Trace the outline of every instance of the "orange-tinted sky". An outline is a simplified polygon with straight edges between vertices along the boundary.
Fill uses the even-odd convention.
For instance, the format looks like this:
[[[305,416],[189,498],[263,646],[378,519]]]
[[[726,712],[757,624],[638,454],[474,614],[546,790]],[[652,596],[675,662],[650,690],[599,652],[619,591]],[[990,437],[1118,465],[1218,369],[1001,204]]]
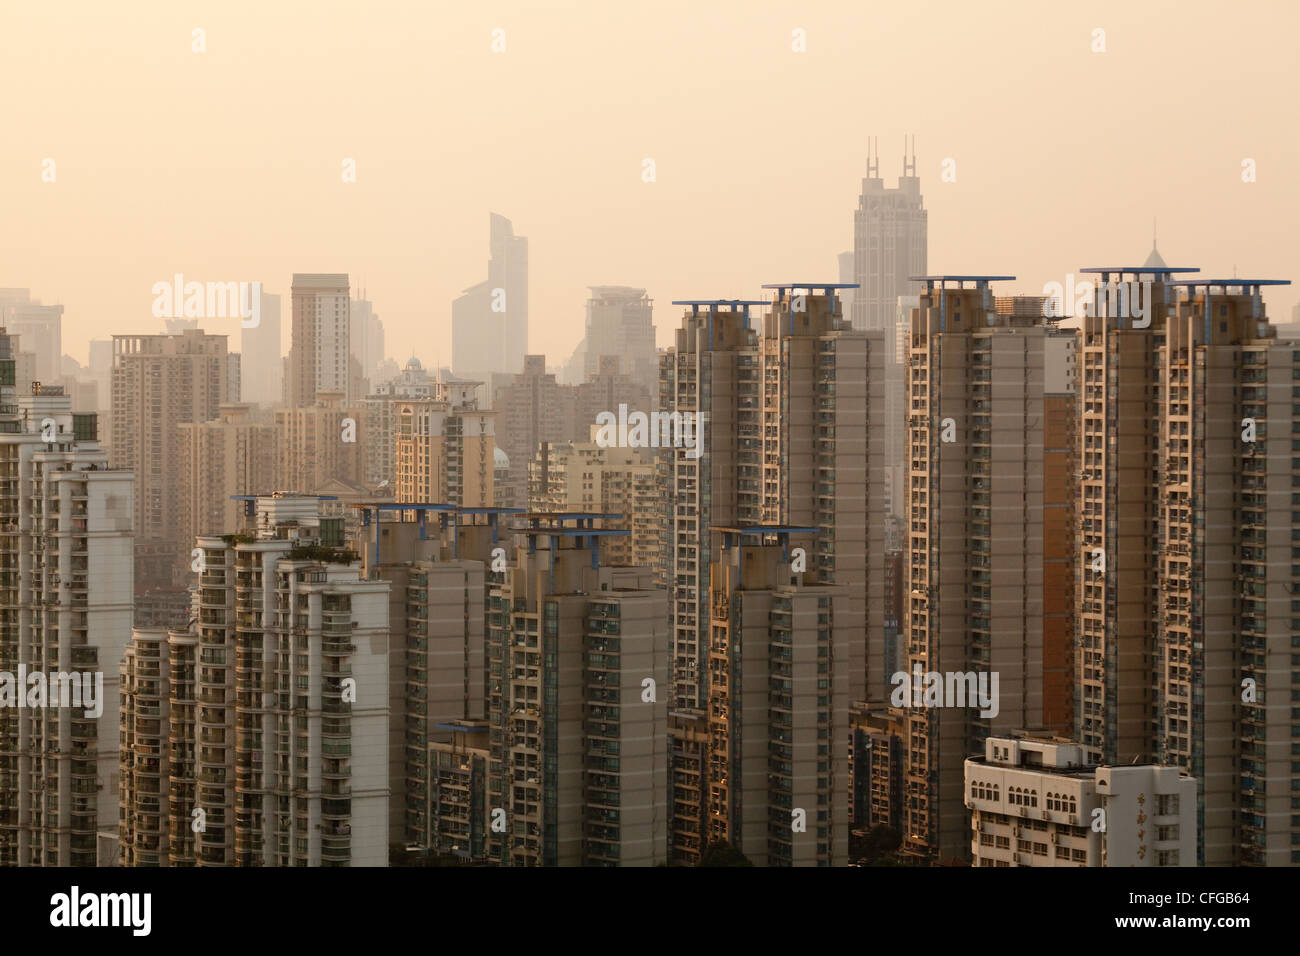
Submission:
[[[475,3],[306,0],[3,1],[0,16],[0,286],[29,287],[40,300],[65,304],[64,349],[84,362],[88,338],[162,329],[150,313],[152,284],[181,271],[190,281],[254,281],[286,297],[292,272],[346,272],[368,291],[386,325],[390,355],[449,361],[451,299],[486,276],[488,211],[502,212],[531,243],[531,350],[561,362],[580,338],[588,284],[644,285],[654,298],[661,345],[680,318],[670,299],[753,295],[761,282],[835,280],[835,254],[852,246],[852,219],[870,135],[878,137],[886,182],[899,175],[904,134],[914,134],[930,225],[931,272],[1017,274],[998,291],[1034,293],[1078,267],[1141,261],[1156,217],[1165,260],[1219,274],[1298,280],[1300,4],[1162,2],[1023,3],[700,0]],[[1274,320],[1287,321],[1300,289],[1288,286],[1265,296]],[[943,159],[956,160],[957,182],[939,182]],[[341,161],[356,159],[357,183],[341,182]],[[657,182],[642,182],[642,159],[655,159]],[[1255,159],[1257,182],[1242,182],[1242,159]],[[207,53],[192,52],[193,29],[205,29]],[[492,53],[492,30],[505,29],[506,52]],[[55,159],[56,182],[41,182],[43,159]],[[1104,28],[1106,53],[1092,53],[1094,28]],[[792,51],[793,30],[806,31],[806,53]]]

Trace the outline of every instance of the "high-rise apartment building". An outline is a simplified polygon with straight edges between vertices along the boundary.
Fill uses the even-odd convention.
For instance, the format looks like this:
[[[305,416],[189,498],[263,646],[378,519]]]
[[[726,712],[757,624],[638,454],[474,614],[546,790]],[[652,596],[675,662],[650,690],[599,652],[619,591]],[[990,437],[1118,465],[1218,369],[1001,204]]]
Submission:
[[[179,527],[182,542],[189,542],[200,535],[213,535],[240,524],[244,504],[231,496],[265,494],[283,488],[277,468],[277,449],[281,449],[280,434],[266,413],[249,404],[228,404],[220,407],[217,420],[201,423],[178,424],[177,458],[174,463],[179,509]],[[177,555],[183,578],[189,573],[191,547]]]
[[[497,444],[508,456],[511,480],[519,487],[527,488],[529,467],[540,443],[565,441],[585,436],[585,427],[581,428],[575,423],[575,397],[573,388],[557,384],[556,375],[546,372],[545,355],[529,355],[524,358],[522,372],[514,375],[511,383],[496,389],[493,406],[496,417],[495,432]]]
[[[285,404],[292,407],[315,405],[317,393],[322,391],[341,392],[351,399],[352,364],[349,278],[346,274],[294,274],[292,281],[292,340],[289,358],[289,375]]]
[[[268,406],[281,404],[283,392],[283,364],[281,306],[281,296],[262,292],[260,300],[259,322],[256,326],[240,328],[240,370],[241,378],[240,401]]]
[[[315,497],[278,495],[247,500],[248,520],[241,533],[197,538],[203,557],[196,595],[196,618],[186,631],[136,630],[132,650],[123,663],[121,849],[123,865],[198,866],[385,866],[389,855],[389,583],[362,579],[356,555],[343,547],[342,518],[319,518]]]
[[[404,398],[433,398],[445,392],[438,381],[425,370],[417,358],[412,357],[395,378],[376,384],[372,393],[360,402],[362,417],[360,421],[361,431],[367,437],[363,446],[365,483],[372,486],[394,487],[396,475],[395,454],[397,435],[397,400]]]
[[[648,415],[657,410],[654,404],[658,387],[648,389],[641,378],[635,378],[624,372],[622,360],[616,355],[601,356],[589,378],[572,389],[574,404],[574,428],[570,437],[581,441],[589,435],[592,427],[597,424],[603,412],[618,417],[621,404],[626,406],[630,412],[642,412]]]
[[[489,832],[490,858],[503,865],[651,866],[666,861],[668,843],[668,616],[664,590],[653,587],[650,569],[609,567],[600,561],[601,541],[620,532],[593,526],[610,515],[528,515],[529,528],[520,532],[513,564],[493,582],[488,637],[490,738],[489,813],[504,810],[504,830]]]
[[[494,412],[479,409],[476,394],[478,382],[443,382],[444,390],[437,399],[403,400],[397,402],[396,489],[398,501],[443,503],[463,507],[491,507],[494,501],[493,482],[495,467]]]
[[[177,471],[181,423],[205,423],[218,418],[220,406],[229,402],[229,359],[225,335],[211,335],[199,330],[187,330],[177,335],[117,335],[113,337],[111,466],[135,472],[136,575],[139,586],[170,585],[172,569],[178,555],[193,547],[181,538],[181,494]]]
[[[1023,734],[987,738],[982,755],[964,761],[964,799],[972,818],[969,834],[973,867],[1184,867],[1193,865],[1197,846],[1196,781],[1177,766],[1098,766],[1087,764],[1083,747],[1071,741],[1042,734]]]
[[[1199,787],[1199,860],[1202,865],[1292,865],[1300,862],[1300,823],[1295,812],[1300,765],[1295,756],[1300,730],[1295,701],[1300,700],[1296,650],[1300,645],[1300,562],[1295,560],[1300,531],[1300,453],[1296,449],[1300,340],[1275,338],[1262,304],[1261,288],[1279,283],[1242,279],[1177,282],[1188,291],[1168,313],[1156,350],[1157,431],[1159,471],[1153,486],[1156,574],[1154,643],[1157,759],[1188,770]]]
[[[908,728],[903,852],[934,862],[964,858],[970,848],[962,786],[963,760],[982,749],[985,737],[1041,724],[1044,710],[1044,518],[1047,465],[1045,396],[1068,389],[1067,360],[1073,337],[1044,321],[1042,297],[993,299],[989,283],[1003,277],[929,276],[912,319],[907,376],[910,502],[904,551],[907,584],[903,628],[906,667],[900,689]],[[934,699],[914,686],[933,673],[946,691]],[[1054,498],[1068,495],[1068,478],[1058,466],[1052,474]],[[986,700],[969,700],[957,687],[982,690]],[[1048,366],[1059,381],[1045,382]]]
[[[1176,289],[1169,284],[1172,274],[1194,270],[1168,268],[1154,249],[1142,267],[1083,270],[1103,286],[1112,282],[1113,296],[1101,291],[1081,321],[1078,362],[1079,414],[1076,561],[1076,740],[1085,747],[1090,762],[1116,765],[1152,761],[1158,716],[1154,685],[1155,621],[1158,599],[1158,500],[1160,493],[1160,423],[1158,349],[1166,334],[1167,318],[1176,305]]]
[[[666,450],[666,500],[669,504],[668,579],[673,607],[674,749],[672,790],[674,802],[674,861],[688,863],[699,860],[698,836],[690,833],[694,794],[703,789],[711,752],[704,711],[713,706],[709,683],[711,566],[716,563],[721,529],[766,525],[815,529],[792,564],[815,575],[819,583],[841,587],[837,603],[841,622],[857,620],[858,632],[845,646],[849,700],[886,697],[887,679],[883,598],[884,508],[875,506],[884,495],[884,335],[851,330],[834,295],[838,285],[778,285],[760,337],[749,326],[749,308],[766,302],[690,301],[675,343],[662,358],[660,400],[666,412],[696,416],[697,448]]]
[[[847,862],[849,799],[849,714],[852,686],[860,686],[861,650],[852,646],[863,641],[860,603],[847,601],[849,587],[815,583],[818,573],[797,571],[791,561],[793,546],[811,547],[816,529],[753,526],[720,530],[721,548],[710,574],[709,733],[702,826],[708,843],[727,842],[757,865],[832,866]]]
[[[315,493],[330,479],[358,483],[363,482],[365,471],[364,452],[368,439],[364,432],[364,414],[362,406],[347,404],[343,392],[321,391],[311,405],[276,409],[274,414],[276,434],[276,490],[290,490],[302,493]]]
[[[511,221],[497,214],[490,214],[490,255],[487,280],[467,289],[452,305],[452,367],[457,376],[490,383],[492,372],[513,374],[523,367],[528,341],[528,239],[514,235]]]
[[[613,514],[612,525],[630,532],[627,536],[615,536],[605,543],[602,556],[610,565],[653,567],[661,560],[660,547],[665,524],[666,508],[658,464],[638,449],[602,446],[594,442],[569,442],[565,443],[543,443],[536,454],[530,473],[527,505],[530,511],[555,513],[572,512]]]
[[[97,445],[95,415],[72,413],[68,399],[54,386],[38,394],[13,395],[13,361],[7,336],[0,334],[0,617],[0,668],[20,696],[0,697],[0,865],[95,866],[97,831],[116,825],[118,684],[116,666],[130,633],[133,595],[132,514],[133,477],[129,471],[108,469],[108,457]],[[44,688],[45,698],[30,699],[32,688]]]
[[[390,786],[392,807],[389,842],[420,851],[478,862],[486,859],[488,726],[487,715],[486,614],[494,547],[504,561],[507,532],[501,523],[509,515],[498,509],[455,510],[448,506],[418,503],[412,505],[363,505],[366,520],[355,546],[363,554],[366,578],[390,581]]]
[[[675,331],[675,345],[662,356],[660,394],[663,410],[694,419],[698,450],[671,448],[662,452],[668,460],[666,495],[669,505],[669,598],[672,605],[672,701],[674,709],[701,709],[707,701],[706,669],[709,630],[708,577],[714,554],[711,527],[762,523],[758,474],[762,437],[762,398],[757,331],[750,328],[749,309],[767,302],[702,300],[674,302],[686,306],[681,328]]]

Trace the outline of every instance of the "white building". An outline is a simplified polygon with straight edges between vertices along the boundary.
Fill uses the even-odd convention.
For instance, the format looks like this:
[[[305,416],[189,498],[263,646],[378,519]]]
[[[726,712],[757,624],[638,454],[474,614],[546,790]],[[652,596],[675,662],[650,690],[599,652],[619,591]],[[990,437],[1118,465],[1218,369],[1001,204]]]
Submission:
[[[340,391],[351,397],[350,382],[354,372],[352,366],[349,280],[347,274],[294,274],[291,289],[292,308],[287,405],[301,407],[315,404],[317,392]]]
[[[44,394],[12,396],[13,360],[8,337],[0,335],[0,622],[0,681],[8,681],[10,693],[39,673],[48,691],[42,706],[20,705],[0,687],[0,865],[95,866],[98,831],[116,826],[118,760],[118,664],[131,631],[133,593],[133,477],[130,471],[108,471],[108,456],[96,442],[96,415],[71,414],[69,398],[53,386]],[[80,698],[48,692],[56,674],[62,690],[71,674],[79,680]],[[14,684],[21,669],[28,680]]]
[[[965,805],[971,812],[973,866],[1000,867],[1018,866],[1165,867],[1196,865],[1197,829],[1197,781],[1176,767],[1147,765],[1112,767],[1086,765],[1083,746],[1061,738],[1027,736],[987,738],[985,756],[965,760]]]

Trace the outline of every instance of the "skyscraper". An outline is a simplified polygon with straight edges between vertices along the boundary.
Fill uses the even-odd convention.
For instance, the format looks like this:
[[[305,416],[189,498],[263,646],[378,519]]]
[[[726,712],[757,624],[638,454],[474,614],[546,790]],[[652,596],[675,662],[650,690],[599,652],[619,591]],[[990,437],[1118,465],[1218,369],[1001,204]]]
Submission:
[[[513,374],[522,368],[528,341],[528,240],[524,237],[515,237],[511,221],[497,214],[490,214],[490,256],[487,280],[465,290],[452,306],[452,370],[459,376],[490,383],[492,372]]]
[[[912,278],[927,274],[928,214],[924,207],[914,153],[910,160],[904,155],[903,172],[895,188],[887,188],[879,175],[879,153],[874,159],[868,157],[867,176],[863,179],[859,203],[854,216],[854,281],[858,287],[853,294],[852,326],[859,329],[888,330],[894,322],[896,301],[899,296],[920,294],[922,285]]]
[[[350,399],[354,401],[363,398],[371,393],[378,380],[379,368],[384,358],[384,324],[375,311],[372,303],[360,295],[351,302],[350,350],[356,365],[354,371],[356,380],[352,383]]]
[[[241,388],[240,401],[270,406],[281,403],[283,391],[283,362],[281,322],[281,296],[262,292],[258,326],[241,328],[240,347]]]
[[[349,281],[347,274],[294,274],[292,282],[292,341],[289,358],[288,405],[301,407],[314,404],[319,391],[340,391],[349,396],[352,367]]]
[[[28,289],[0,289],[0,326],[11,334],[20,336],[23,350],[35,354],[34,380],[49,385],[60,384],[62,377],[61,367],[62,355],[62,305],[42,305],[39,300],[32,300]]]
[[[902,366],[891,360],[896,351],[898,297],[918,295],[921,285],[911,277],[927,275],[928,214],[924,207],[914,153],[910,160],[904,155],[903,171],[896,188],[886,188],[878,173],[879,155],[873,160],[870,156],[854,219],[854,289],[851,316],[854,329],[885,331],[890,358],[885,367],[885,392],[888,465],[897,469],[907,457],[904,446],[905,417]],[[904,489],[896,484],[891,486],[886,508],[893,514],[904,514],[905,500]]]
[[[657,391],[658,381],[658,364],[653,317],[653,300],[647,296],[645,289],[619,286],[591,286],[587,309],[584,338],[573,357],[569,383],[575,385],[591,381],[601,369],[601,363],[608,357],[616,357],[619,363],[619,370],[645,389],[653,402]]]

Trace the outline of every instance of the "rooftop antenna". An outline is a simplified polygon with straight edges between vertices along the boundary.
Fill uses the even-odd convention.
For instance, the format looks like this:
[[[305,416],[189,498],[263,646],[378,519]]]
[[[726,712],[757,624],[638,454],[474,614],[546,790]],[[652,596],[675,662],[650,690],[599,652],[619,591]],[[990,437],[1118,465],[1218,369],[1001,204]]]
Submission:
[[[873,163],[873,145],[875,142],[875,137],[870,137],[868,143],[868,151],[867,168],[868,178],[878,178],[878,146],[875,150],[875,160]]]

